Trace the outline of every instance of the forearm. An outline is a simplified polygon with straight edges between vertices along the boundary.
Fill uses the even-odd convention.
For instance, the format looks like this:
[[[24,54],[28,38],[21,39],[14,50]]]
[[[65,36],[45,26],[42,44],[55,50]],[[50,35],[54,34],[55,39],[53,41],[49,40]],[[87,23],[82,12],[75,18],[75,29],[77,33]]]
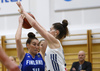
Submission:
[[[20,71],[20,70],[17,64],[16,64],[12,61],[8,59],[8,60],[5,61],[5,67],[10,71]]]
[[[7,59],[7,55],[6,55],[1,46],[0,47],[0,60],[4,65],[6,60]]]
[[[16,40],[21,40],[22,28],[22,24],[19,24],[15,37]]]
[[[35,24],[37,24],[36,20],[31,17],[28,13],[24,11],[23,14],[30,24],[30,25],[34,27]]]
[[[36,21],[39,26],[45,31],[48,31],[43,27]]]
[[[12,62],[9,58],[1,47],[0,48],[0,59],[1,63],[5,65],[8,69],[11,69],[17,66],[17,65]]]
[[[20,16],[19,18],[19,24],[15,37],[16,41],[17,53],[19,60],[22,60],[25,54],[21,41],[22,29],[22,23],[24,22],[20,22]]]

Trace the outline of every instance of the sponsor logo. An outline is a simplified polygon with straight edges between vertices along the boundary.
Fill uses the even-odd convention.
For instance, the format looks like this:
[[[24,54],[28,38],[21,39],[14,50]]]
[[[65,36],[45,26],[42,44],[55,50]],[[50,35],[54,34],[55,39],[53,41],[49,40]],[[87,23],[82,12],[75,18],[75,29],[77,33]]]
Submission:
[[[71,0],[64,0],[67,1],[73,1]]]
[[[1,3],[7,3],[12,2],[23,1],[21,0],[1,0]]]

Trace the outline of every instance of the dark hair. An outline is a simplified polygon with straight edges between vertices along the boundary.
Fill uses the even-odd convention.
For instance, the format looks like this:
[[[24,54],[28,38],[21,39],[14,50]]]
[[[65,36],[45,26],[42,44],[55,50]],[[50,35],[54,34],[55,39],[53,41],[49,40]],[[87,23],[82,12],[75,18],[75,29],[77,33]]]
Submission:
[[[68,27],[68,21],[67,20],[63,20],[61,25],[61,23],[55,23],[53,24],[54,28],[55,29],[59,31],[59,35],[55,38],[60,39],[65,38],[67,34],[68,36],[69,33],[67,25]]]
[[[30,44],[33,39],[37,39],[38,40],[35,36],[35,34],[31,32],[29,32],[28,35],[28,40],[27,38],[26,44]]]

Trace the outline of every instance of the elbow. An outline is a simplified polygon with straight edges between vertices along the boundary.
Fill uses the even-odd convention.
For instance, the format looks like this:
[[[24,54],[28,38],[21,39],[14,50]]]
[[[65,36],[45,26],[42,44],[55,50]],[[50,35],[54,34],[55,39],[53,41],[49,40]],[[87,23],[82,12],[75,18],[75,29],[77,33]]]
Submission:
[[[15,36],[15,40],[17,41],[21,40],[21,38]]]

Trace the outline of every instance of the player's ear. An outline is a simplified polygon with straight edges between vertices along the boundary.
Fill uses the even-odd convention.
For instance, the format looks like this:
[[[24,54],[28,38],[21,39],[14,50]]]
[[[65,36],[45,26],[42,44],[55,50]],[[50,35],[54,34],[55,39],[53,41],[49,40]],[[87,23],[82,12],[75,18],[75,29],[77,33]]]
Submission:
[[[30,47],[28,43],[26,45],[29,50],[30,48]]]
[[[59,33],[59,30],[56,30],[56,34],[59,35],[60,31]]]

